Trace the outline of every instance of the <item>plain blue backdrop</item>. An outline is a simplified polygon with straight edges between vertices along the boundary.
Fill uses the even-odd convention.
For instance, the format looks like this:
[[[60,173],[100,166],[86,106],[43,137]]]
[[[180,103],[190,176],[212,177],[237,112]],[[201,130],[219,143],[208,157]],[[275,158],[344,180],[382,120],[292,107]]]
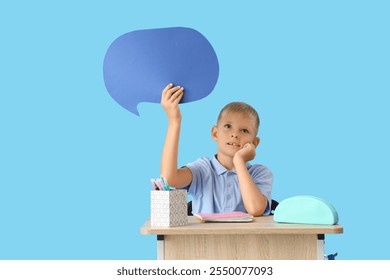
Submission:
[[[387,225],[390,181],[388,175],[389,141],[390,47],[389,32],[390,22],[388,1],[148,1],[13,1],[0,4],[1,51],[0,64],[0,259],[156,259],[155,237],[141,235],[139,230],[149,215],[150,178],[159,176],[159,164],[166,126],[165,114],[159,104],[143,103],[139,105],[140,118],[131,114],[115,102],[105,89],[102,72],[104,55],[112,41],[126,32],[142,29],[182,26],[196,29],[208,38],[217,53],[220,65],[220,76],[214,92],[202,100],[182,105],[183,120],[179,164],[185,164],[202,156],[212,156],[217,149],[209,133],[222,106],[231,101],[240,100],[252,104],[259,112],[261,119],[260,136],[262,140],[255,161],[266,165],[274,172],[274,199],[281,200],[295,195],[308,194],[323,198],[335,206],[345,231],[343,235],[326,235],[325,253],[339,252],[338,259],[389,259],[389,247],[385,241],[390,233]]]

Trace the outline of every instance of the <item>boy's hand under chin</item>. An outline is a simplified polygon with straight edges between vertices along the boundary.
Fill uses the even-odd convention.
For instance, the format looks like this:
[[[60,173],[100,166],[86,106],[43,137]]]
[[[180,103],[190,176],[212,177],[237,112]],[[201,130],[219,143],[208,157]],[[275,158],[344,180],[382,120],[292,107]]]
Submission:
[[[233,162],[234,164],[239,160],[246,162],[247,162],[254,159],[256,155],[256,149],[255,145],[251,143],[246,143],[241,149],[236,152],[233,158]]]

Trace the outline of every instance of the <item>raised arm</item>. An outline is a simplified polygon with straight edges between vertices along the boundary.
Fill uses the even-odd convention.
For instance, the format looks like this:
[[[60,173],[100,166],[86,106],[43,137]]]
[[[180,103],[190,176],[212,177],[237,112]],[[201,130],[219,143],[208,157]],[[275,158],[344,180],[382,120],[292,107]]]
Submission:
[[[192,174],[188,168],[182,168],[178,169],[178,149],[182,116],[178,105],[184,93],[183,87],[177,86],[173,87],[173,85],[169,83],[162,92],[161,103],[168,117],[168,127],[165,141],[162,153],[160,173],[167,181],[170,186],[177,188],[181,188],[190,184],[192,180]]]

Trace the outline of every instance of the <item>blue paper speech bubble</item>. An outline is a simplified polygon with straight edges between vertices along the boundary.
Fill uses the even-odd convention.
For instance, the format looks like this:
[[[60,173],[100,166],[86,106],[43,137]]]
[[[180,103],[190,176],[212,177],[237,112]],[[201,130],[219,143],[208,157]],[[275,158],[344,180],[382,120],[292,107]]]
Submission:
[[[137,105],[142,102],[160,103],[161,93],[167,84],[171,83],[185,87],[185,93],[180,103],[192,102],[203,98],[210,94],[214,88],[218,79],[219,71],[219,64],[215,51],[207,39],[199,32],[191,28],[176,27],[172,28],[166,28],[132,31],[117,38],[110,46],[105,56],[103,70],[105,85],[112,98],[122,106],[134,114],[139,115]]]

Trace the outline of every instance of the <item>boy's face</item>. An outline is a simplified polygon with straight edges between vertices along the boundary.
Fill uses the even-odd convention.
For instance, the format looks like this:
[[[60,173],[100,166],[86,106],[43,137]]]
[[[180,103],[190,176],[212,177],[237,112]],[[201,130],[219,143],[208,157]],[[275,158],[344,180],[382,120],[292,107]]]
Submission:
[[[223,113],[217,125],[212,127],[212,138],[218,142],[218,153],[222,153],[226,156],[233,157],[236,152],[242,148],[245,144],[250,143],[254,144],[256,148],[260,142],[260,138],[256,137],[258,128],[257,130],[255,119],[251,117],[244,113],[238,112],[231,112],[229,113]]]

